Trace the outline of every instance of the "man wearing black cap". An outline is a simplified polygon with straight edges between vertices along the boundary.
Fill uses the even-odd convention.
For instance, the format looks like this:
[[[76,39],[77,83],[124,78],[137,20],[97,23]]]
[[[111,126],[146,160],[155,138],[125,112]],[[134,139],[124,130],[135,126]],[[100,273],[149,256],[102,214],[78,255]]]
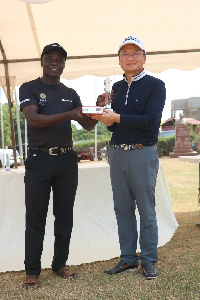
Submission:
[[[143,41],[137,37],[133,36],[129,36],[121,42],[118,50],[119,58],[119,63],[124,73],[124,79],[114,84],[112,88],[114,92],[115,96],[112,106],[114,111],[104,110],[104,115],[100,116],[94,116],[93,118],[101,121],[108,126],[108,129],[113,132],[110,144],[109,162],[115,212],[117,220],[120,246],[121,250],[121,259],[117,265],[105,271],[105,273],[111,275],[127,271],[134,271],[139,269],[139,261],[140,259],[144,275],[146,279],[152,279],[157,278],[158,273],[155,267],[158,256],[157,245],[158,247],[158,232],[155,208],[155,190],[156,180],[159,163],[157,149],[158,132],[159,130],[162,112],[165,102],[166,93],[164,83],[160,80],[152,76],[147,75],[143,67],[146,61],[145,48]],[[140,217],[140,235],[139,239],[141,252],[139,257],[136,253],[138,237],[137,223],[135,214],[136,204],[138,209]],[[98,98],[99,104],[104,102],[104,95]]]
[[[83,117],[80,112],[82,104],[78,95],[75,90],[67,87],[59,81],[64,68],[67,55],[66,51],[57,42],[44,47],[41,57],[41,65],[43,69],[43,76],[21,85],[19,94],[20,102],[20,108],[26,118],[28,125],[28,139],[29,153],[25,165],[25,193],[26,215],[25,246],[25,263],[26,279],[24,283],[25,288],[39,286],[38,277],[41,271],[41,255],[42,253],[46,219],[51,189],[53,192],[53,213],[55,218],[54,227],[54,234],[55,238],[54,247],[54,255],[52,263],[52,270],[56,274],[64,278],[74,279],[76,274],[65,267],[69,252],[69,246],[73,222],[73,207],[77,185],[78,175],[77,156],[73,149],[71,120],[78,121],[85,129],[90,130],[94,127],[97,122],[88,117]]]

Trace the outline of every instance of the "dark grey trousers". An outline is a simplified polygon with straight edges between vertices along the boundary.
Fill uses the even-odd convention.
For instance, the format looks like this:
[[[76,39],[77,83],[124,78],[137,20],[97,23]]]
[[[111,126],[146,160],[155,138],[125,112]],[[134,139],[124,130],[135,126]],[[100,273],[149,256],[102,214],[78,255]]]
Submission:
[[[109,159],[111,180],[113,192],[114,206],[118,227],[119,239],[121,252],[121,256],[124,262],[131,264],[136,264],[139,258],[136,254],[138,234],[137,227],[137,222],[135,214],[136,204],[138,209],[140,217],[140,236],[139,240],[141,252],[140,257],[141,263],[146,261],[157,262],[158,256],[157,245],[158,247],[158,232],[155,208],[155,188],[159,162],[156,145],[152,146],[146,147],[140,149],[124,151],[118,148],[112,148],[111,146]]]

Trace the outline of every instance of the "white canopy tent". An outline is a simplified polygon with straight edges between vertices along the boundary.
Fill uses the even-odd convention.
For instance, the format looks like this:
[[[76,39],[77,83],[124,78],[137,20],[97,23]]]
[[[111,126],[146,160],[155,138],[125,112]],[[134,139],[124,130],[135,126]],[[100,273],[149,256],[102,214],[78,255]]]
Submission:
[[[40,61],[41,51],[45,45],[54,42],[60,43],[68,52],[68,60],[63,76],[66,80],[86,75],[106,76],[122,73],[118,63],[117,52],[120,41],[131,34],[137,35],[144,40],[148,56],[146,70],[153,72],[159,72],[171,68],[175,68],[183,70],[191,70],[200,66],[200,40],[199,36],[200,20],[200,0],[151,0],[142,0],[138,1],[128,0],[119,1],[113,0],[103,0],[99,1],[87,0],[52,0],[48,3],[38,4],[25,3],[19,0],[0,0],[0,34],[1,42],[0,65],[0,77],[5,77],[5,65],[8,64],[8,75],[16,77],[15,85],[19,85],[25,81],[35,78],[41,74]]]
[[[26,81],[31,80],[41,75],[40,58],[41,52],[44,46],[53,42],[58,42],[68,51],[68,58],[62,78],[71,79],[85,75],[108,76],[122,73],[118,63],[117,52],[120,41],[132,34],[139,36],[145,43],[147,54],[146,70],[153,72],[160,72],[170,68],[185,70],[191,70],[200,66],[200,40],[199,36],[200,20],[200,0],[151,0],[142,0],[138,1],[130,0],[117,1],[113,0],[103,0],[99,1],[87,0],[42,0],[48,2],[41,4],[32,4],[24,2],[42,2],[39,0],[0,0],[0,85],[7,91],[12,127],[11,96],[10,87],[14,87]],[[14,145],[14,137],[12,137]]]

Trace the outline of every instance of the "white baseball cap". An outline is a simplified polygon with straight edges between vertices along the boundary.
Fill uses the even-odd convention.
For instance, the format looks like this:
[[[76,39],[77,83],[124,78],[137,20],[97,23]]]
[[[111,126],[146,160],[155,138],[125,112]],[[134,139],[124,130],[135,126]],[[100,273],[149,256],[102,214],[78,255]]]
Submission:
[[[123,40],[120,44],[118,51],[120,51],[120,50],[124,45],[128,44],[132,44],[136,45],[141,48],[141,51],[142,49],[145,53],[145,47],[143,41],[137,37],[136,37],[132,35],[128,37]]]

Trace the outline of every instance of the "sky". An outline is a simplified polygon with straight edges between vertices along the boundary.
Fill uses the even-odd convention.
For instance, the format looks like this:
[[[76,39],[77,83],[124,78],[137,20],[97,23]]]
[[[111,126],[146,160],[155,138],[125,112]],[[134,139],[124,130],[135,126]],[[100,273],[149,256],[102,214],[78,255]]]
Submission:
[[[178,99],[186,99],[192,97],[200,97],[200,67],[190,71],[184,71],[176,69],[169,69],[164,71],[160,73],[153,73],[146,71],[148,74],[158,78],[165,82],[166,90],[166,100],[165,105],[162,116],[162,120],[166,120],[171,117],[171,101]],[[104,92],[104,80],[106,77],[100,77],[88,75],[76,79],[70,80],[61,79],[62,82],[68,86],[76,90],[80,97],[83,105],[95,105],[97,96]],[[111,80],[111,87],[117,81],[122,79],[122,75],[114,75],[112,76],[108,76]],[[8,102],[1,88],[0,96],[2,103]],[[16,90],[18,95],[19,86],[18,86]]]

